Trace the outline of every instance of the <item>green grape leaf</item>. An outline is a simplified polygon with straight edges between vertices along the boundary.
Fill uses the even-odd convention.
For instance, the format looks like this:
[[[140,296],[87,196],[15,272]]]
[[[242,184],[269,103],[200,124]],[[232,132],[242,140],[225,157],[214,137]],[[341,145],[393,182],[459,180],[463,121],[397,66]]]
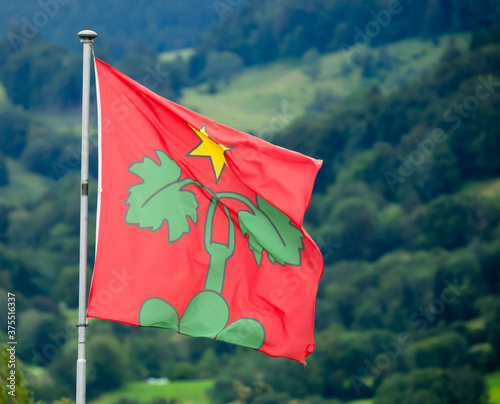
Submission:
[[[129,196],[125,202],[128,206],[125,217],[125,223],[132,225],[136,225],[141,229],[149,229],[154,232],[160,230],[165,222],[167,224],[169,244],[177,241],[185,234],[190,232],[189,218],[195,226],[198,219],[198,211],[199,205],[194,192],[182,189],[190,182],[180,181],[182,171],[175,161],[162,151],[156,149],[156,154],[159,164],[152,157],[145,156],[142,161],[131,164],[128,171],[140,178],[142,182],[135,184],[128,188]]]
[[[299,266],[301,262],[301,251],[304,247],[303,240],[304,236],[301,230],[292,223],[290,218],[257,194],[257,202],[258,208],[251,211],[240,211],[238,214],[238,220],[243,237],[248,236],[249,249],[253,252],[258,266],[261,265],[263,251],[266,250],[269,261],[273,264]]]

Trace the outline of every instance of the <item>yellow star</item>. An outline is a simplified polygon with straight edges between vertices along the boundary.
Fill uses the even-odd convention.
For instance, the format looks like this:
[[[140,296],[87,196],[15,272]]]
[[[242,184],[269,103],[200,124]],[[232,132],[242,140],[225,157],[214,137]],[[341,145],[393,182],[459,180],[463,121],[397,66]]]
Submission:
[[[228,165],[225,157],[225,153],[234,148],[221,145],[208,137],[205,124],[198,130],[188,124],[190,128],[194,131],[201,141],[196,147],[187,154],[188,157],[206,157],[210,158],[216,182],[220,179],[225,166]]]

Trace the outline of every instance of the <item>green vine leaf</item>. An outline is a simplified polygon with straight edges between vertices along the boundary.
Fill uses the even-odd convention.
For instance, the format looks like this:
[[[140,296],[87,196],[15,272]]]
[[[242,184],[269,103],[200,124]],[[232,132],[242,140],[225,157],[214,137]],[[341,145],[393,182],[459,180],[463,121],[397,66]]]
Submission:
[[[159,164],[152,157],[145,156],[142,161],[131,164],[128,171],[140,178],[143,181],[128,188],[129,196],[125,202],[128,206],[125,217],[125,223],[132,225],[136,225],[141,229],[149,229],[154,232],[160,230],[165,222],[168,228],[168,240],[170,244],[177,241],[185,234],[190,232],[189,218],[195,226],[198,219],[198,211],[199,205],[194,193],[182,188],[194,182],[188,179],[181,180],[182,171],[175,161],[162,151],[156,149],[156,154]]]
[[[257,194],[257,202],[258,208],[251,211],[240,211],[238,214],[238,219],[241,231],[244,237],[248,236],[249,249],[253,252],[257,263],[260,268],[264,249],[266,251],[270,262],[273,264],[277,263],[283,266],[288,265],[299,266],[301,262],[301,251],[304,247],[303,240],[304,236],[299,228],[292,224],[291,219],[264,199]]]

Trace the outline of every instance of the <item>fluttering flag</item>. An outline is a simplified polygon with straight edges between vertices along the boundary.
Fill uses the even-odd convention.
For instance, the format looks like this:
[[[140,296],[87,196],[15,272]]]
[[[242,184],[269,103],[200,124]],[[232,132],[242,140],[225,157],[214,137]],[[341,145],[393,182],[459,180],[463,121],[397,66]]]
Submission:
[[[95,58],[99,109],[99,180],[96,255],[87,316],[140,326],[165,328],[190,336],[210,338],[259,350],[271,356],[287,357],[302,362],[313,350],[314,307],[318,284],[324,265],[320,251],[302,226],[304,213],[309,203],[315,178],[322,162],[283,148],[215,122],[159,96],[100,60]]]

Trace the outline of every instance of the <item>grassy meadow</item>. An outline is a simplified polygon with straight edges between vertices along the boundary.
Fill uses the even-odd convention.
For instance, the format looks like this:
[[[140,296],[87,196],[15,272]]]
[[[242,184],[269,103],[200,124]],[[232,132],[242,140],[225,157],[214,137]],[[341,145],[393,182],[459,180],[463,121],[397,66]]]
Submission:
[[[317,77],[313,78],[306,74],[307,64],[303,61],[280,60],[273,63],[246,68],[243,73],[236,76],[220,86],[216,94],[209,94],[207,84],[185,89],[179,103],[221,123],[257,135],[265,135],[268,130],[275,131],[280,129],[297,117],[301,116],[314,101],[316,97],[329,96],[339,100],[354,93],[368,89],[374,84],[378,84],[384,92],[391,92],[407,82],[407,78],[415,79],[415,73],[421,74],[432,69],[450,44],[451,36],[445,35],[435,42],[418,39],[407,39],[378,49],[365,48],[349,50],[348,52],[339,51],[318,56],[319,69]],[[381,82],[380,77],[370,79],[362,76],[362,68],[356,63],[356,59],[368,56],[375,58],[384,58],[388,54],[393,62],[391,69]],[[457,47],[464,48],[468,45],[469,35],[453,36]],[[172,57],[170,53],[163,56],[166,61]]]
[[[206,391],[213,387],[213,380],[195,380],[193,381],[179,381],[171,382],[166,385],[151,385],[146,382],[133,382],[113,392],[104,394],[89,404],[115,404],[122,398],[137,400],[141,403],[150,401],[156,398],[160,397],[177,399],[183,404],[210,404],[206,396]]]
[[[145,382],[134,382],[127,385],[110,393],[105,394],[90,402],[90,404],[116,404],[119,400],[124,398],[137,400],[142,403],[160,397],[178,399],[180,404],[209,404],[206,392],[213,387],[213,380],[195,380],[193,381],[177,381],[171,382],[167,385],[150,385]],[[500,371],[489,375],[486,380],[490,393],[490,404],[500,404]],[[356,400],[345,404],[373,404],[373,400]]]

